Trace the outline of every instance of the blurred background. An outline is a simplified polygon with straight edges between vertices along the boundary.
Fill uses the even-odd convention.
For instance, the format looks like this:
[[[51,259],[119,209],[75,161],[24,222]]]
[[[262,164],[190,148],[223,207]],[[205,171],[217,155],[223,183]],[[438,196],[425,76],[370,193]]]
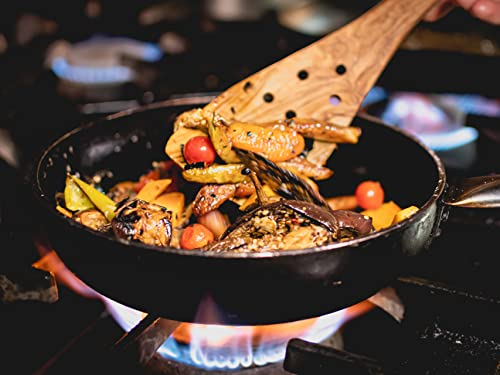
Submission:
[[[244,77],[306,45],[347,23],[378,2],[371,0],[346,1],[294,0],[169,0],[157,1],[77,0],[69,2],[53,1],[19,0],[1,4],[0,15],[0,126],[4,138],[2,150],[3,157],[12,163],[31,160],[50,140],[85,121],[131,107],[189,93],[221,91]],[[367,99],[365,110],[395,124],[427,137],[426,142],[443,152],[478,139],[477,129],[457,129],[465,125],[474,125],[476,116],[481,116],[482,128],[491,133],[490,118],[495,122],[499,115],[498,63],[500,59],[500,29],[475,19],[458,8],[440,22],[420,24],[403,44]],[[476,151],[468,150],[457,161],[450,158],[451,166],[470,167],[475,161]],[[447,130],[452,130],[457,141],[441,143]]]

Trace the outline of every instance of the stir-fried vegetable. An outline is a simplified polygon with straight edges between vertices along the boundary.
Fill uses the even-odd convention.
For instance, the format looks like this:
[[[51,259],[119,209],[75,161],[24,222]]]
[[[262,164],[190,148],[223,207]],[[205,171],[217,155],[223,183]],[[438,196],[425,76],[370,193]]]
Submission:
[[[244,164],[230,164],[224,165],[214,164],[206,168],[194,168],[183,171],[182,175],[187,181],[207,184],[212,183],[219,184],[243,182],[249,178],[241,173],[244,168]]]
[[[65,207],[71,211],[81,211],[93,208],[95,207],[93,203],[74,180],[71,176],[67,175],[66,182],[64,191]]]
[[[274,162],[286,161],[299,155],[304,150],[305,144],[304,138],[295,131],[285,128],[275,129],[252,124],[234,123],[228,127],[228,134],[233,146],[237,148],[258,153],[270,160]]]
[[[185,144],[183,152],[185,160],[190,164],[202,163],[205,166],[210,166],[214,162],[216,157],[216,153],[212,144],[209,137],[203,136],[197,136],[192,138]]]
[[[208,123],[208,132],[213,145],[215,150],[217,154],[224,162],[229,163],[240,163],[240,159],[234,150],[232,149],[233,145],[231,140],[228,134],[228,127],[221,118],[215,117],[213,122]]]
[[[159,196],[150,203],[152,203],[164,207],[168,210],[171,211],[172,219],[171,219],[173,227],[176,227],[181,224],[182,218],[184,212],[185,200],[185,195],[181,192],[168,192],[170,193],[165,193]]]
[[[116,205],[114,201],[96,189],[75,176],[69,176],[78,186],[85,194],[88,198],[95,206],[98,210],[102,212],[108,221],[110,221],[114,218],[115,214]]]
[[[362,181],[357,187],[355,191],[355,195],[358,201],[358,205],[364,209],[375,209],[379,207],[383,204],[384,200],[384,191],[379,181]]]
[[[196,109],[181,114],[176,120],[173,133],[166,142],[165,151],[170,160],[153,163],[153,168],[132,181],[119,181],[104,194],[95,187],[74,176],[67,176],[63,203],[58,195],[56,208],[60,213],[92,229],[112,233],[119,238],[161,247],[172,246],[177,248],[243,252],[285,250],[323,245],[331,242],[347,240],[382,229],[406,219],[419,210],[414,206],[402,209],[392,201],[384,202],[385,194],[380,182],[364,181],[349,195],[340,195],[324,199],[316,181],[330,179],[335,172],[325,166],[338,143],[357,143],[362,130],[351,127],[339,127],[325,122],[297,118],[261,124],[230,122],[205,109]],[[304,138],[313,138],[312,147],[306,145]]]
[[[161,179],[159,180],[154,180],[147,183],[137,194],[136,198],[147,202],[151,202],[156,198],[171,184],[172,180],[170,179]]]
[[[195,223],[185,228],[182,234],[180,242],[180,246],[184,249],[190,250],[200,248],[205,246],[214,241],[214,235],[208,228],[201,224]]]
[[[391,201],[384,203],[379,207],[375,209],[361,211],[362,214],[371,218],[375,230],[380,230],[388,227],[392,224],[394,217],[401,209],[397,204]]]

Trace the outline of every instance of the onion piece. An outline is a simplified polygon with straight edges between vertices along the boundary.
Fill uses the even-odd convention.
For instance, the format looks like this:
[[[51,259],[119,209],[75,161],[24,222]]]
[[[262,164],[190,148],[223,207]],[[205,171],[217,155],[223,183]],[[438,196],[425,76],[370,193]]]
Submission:
[[[230,223],[226,215],[222,214],[219,210],[213,210],[199,217],[198,218],[198,223],[202,224],[208,228],[214,235],[216,239],[220,237],[225,231],[229,227]]]

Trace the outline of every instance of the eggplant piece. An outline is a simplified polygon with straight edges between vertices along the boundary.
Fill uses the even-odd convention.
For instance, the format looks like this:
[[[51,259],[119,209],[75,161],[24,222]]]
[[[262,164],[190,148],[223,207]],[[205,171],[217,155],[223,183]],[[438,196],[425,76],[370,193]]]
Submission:
[[[135,199],[121,204],[117,210],[115,218],[112,221],[112,228],[116,236],[123,239],[140,241],[146,244],[164,247],[169,246],[172,236],[172,222],[171,224],[172,213],[165,208],[159,205],[146,202],[138,199]]]
[[[339,210],[335,211],[321,207],[310,202],[291,200],[283,200],[263,205],[244,215],[228,228],[219,241],[213,242],[202,249],[206,251],[223,252],[227,251],[242,252],[255,252],[311,248],[333,242],[346,240],[370,233],[373,229],[371,219],[355,212]]]

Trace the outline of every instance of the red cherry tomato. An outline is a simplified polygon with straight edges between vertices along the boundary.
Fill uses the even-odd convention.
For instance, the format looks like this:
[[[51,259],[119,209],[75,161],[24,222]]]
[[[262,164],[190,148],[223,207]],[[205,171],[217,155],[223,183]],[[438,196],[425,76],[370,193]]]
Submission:
[[[197,136],[192,138],[185,144],[183,152],[185,160],[190,164],[203,162],[207,166],[211,165],[214,161],[216,157],[216,153],[214,148],[209,138],[205,136]]]
[[[181,236],[180,243],[181,248],[190,250],[202,247],[214,241],[214,236],[212,232],[206,227],[204,225],[195,223],[185,228]]]
[[[376,181],[368,181],[363,182],[358,185],[355,191],[355,195],[359,206],[364,209],[375,209],[379,207],[383,204],[384,200],[384,191],[380,183]]]

